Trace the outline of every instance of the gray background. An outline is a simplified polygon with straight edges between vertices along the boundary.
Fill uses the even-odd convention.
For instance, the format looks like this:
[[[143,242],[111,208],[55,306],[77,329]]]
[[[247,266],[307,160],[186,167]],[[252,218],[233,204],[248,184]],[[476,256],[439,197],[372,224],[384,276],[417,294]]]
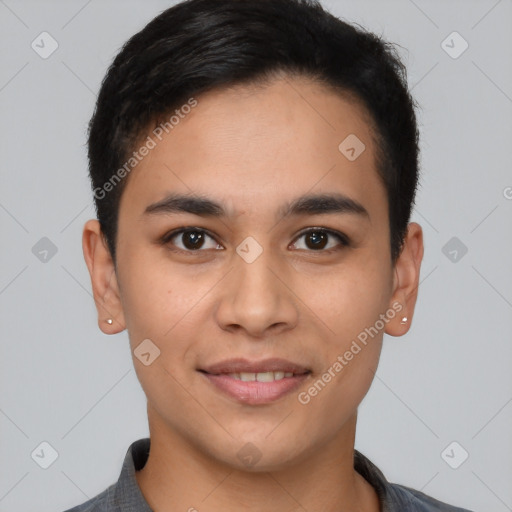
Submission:
[[[386,336],[378,375],[360,410],[356,446],[383,470],[388,479],[419,489],[442,500],[480,511],[512,511],[512,387],[510,367],[512,360],[512,156],[512,1],[352,1],[330,0],[323,4],[338,16],[356,22],[401,45],[413,93],[423,109],[418,115],[422,132],[422,182],[413,219],[423,226],[426,246],[418,302],[411,331],[400,339]],[[0,256],[0,308],[2,332],[0,367],[0,511],[60,511],[91,498],[116,480],[129,443],[148,434],[144,396],[133,370],[126,332],[107,338],[97,327],[89,277],[82,255],[81,234],[84,221],[95,216],[87,177],[86,128],[105,69],[124,41],[173,2],[165,1],[26,1],[0,0],[0,28],[2,63],[0,72],[1,144],[0,222],[2,237]],[[50,57],[43,59],[30,46],[43,30],[49,32],[60,46]],[[30,455],[45,440],[58,452],[58,459],[47,469],[42,469]],[[448,55],[441,43],[455,30],[470,44],[467,50],[456,58]],[[48,237],[58,249],[43,262],[31,250],[42,237]],[[448,40],[452,54],[461,51],[462,39]],[[470,457],[456,469],[448,466],[460,463],[464,449]],[[444,449],[455,440],[458,444],[452,452]],[[455,236],[457,246],[445,246]],[[462,257],[461,244],[468,248]]]

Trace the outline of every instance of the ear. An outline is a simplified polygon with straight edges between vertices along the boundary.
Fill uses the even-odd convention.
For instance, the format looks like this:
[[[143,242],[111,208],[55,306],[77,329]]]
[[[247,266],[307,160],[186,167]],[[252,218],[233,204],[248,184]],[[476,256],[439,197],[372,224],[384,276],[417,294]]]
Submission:
[[[126,328],[114,264],[104,237],[98,220],[93,219],[86,222],[83,229],[82,244],[84,257],[90,274],[94,298],[98,313],[98,326],[106,334],[114,334],[120,332]],[[112,319],[112,324],[107,323],[107,319]]]
[[[393,292],[389,307],[397,311],[396,316],[387,323],[385,333],[392,336],[401,336],[409,330],[411,324],[417,297],[419,282],[420,269],[424,251],[422,227],[418,224],[413,222],[408,224],[408,231],[404,243],[402,251],[395,265],[395,273],[393,283]],[[405,316],[408,320],[403,325],[401,322]],[[398,303],[403,307],[398,311]]]

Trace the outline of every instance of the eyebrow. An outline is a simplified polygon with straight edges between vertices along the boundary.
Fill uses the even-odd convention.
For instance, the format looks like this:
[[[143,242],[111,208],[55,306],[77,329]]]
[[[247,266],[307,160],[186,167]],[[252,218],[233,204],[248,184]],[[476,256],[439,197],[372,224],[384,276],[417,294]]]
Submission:
[[[325,214],[353,214],[370,219],[369,213],[361,203],[343,194],[335,193],[323,193],[319,194],[306,194],[282,205],[277,212],[277,217]],[[171,193],[163,199],[148,206],[142,215],[185,213],[206,217],[226,218],[230,216],[221,204],[207,197],[202,196]]]

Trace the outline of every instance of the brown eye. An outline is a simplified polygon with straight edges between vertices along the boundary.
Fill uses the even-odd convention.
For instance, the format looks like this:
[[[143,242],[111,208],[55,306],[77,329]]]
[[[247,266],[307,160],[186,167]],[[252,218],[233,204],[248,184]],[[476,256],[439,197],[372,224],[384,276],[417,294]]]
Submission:
[[[305,249],[322,252],[329,252],[338,248],[349,245],[348,239],[340,233],[322,228],[312,228],[302,233],[298,239],[303,238],[305,239]],[[334,243],[334,246],[331,240],[334,239],[338,241],[338,244]],[[300,249],[304,249],[304,247],[299,247]]]
[[[180,250],[188,252],[198,251],[202,249],[216,249],[220,247],[218,243],[209,235],[204,230],[198,229],[192,229],[182,229],[178,231],[175,231],[165,236],[163,240],[164,244],[170,244],[176,247]]]
[[[182,238],[183,244],[187,249],[193,250],[200,249],[204,242],[204,234],[200,232],[196,231],[190,231],[182,234]]]

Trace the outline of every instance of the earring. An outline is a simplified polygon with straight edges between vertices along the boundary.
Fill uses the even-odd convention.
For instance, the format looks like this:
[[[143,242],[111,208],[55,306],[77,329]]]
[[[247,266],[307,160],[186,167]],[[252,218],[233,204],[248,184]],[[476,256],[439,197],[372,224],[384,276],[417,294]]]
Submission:
[[[403,317],[401,321],[401,324],[406,324],[408,320],[408,319],[407,317]]]
[[[110,325],[114,324],[113,323],[113,320],[110,318],[106,320],[106,323]]]

